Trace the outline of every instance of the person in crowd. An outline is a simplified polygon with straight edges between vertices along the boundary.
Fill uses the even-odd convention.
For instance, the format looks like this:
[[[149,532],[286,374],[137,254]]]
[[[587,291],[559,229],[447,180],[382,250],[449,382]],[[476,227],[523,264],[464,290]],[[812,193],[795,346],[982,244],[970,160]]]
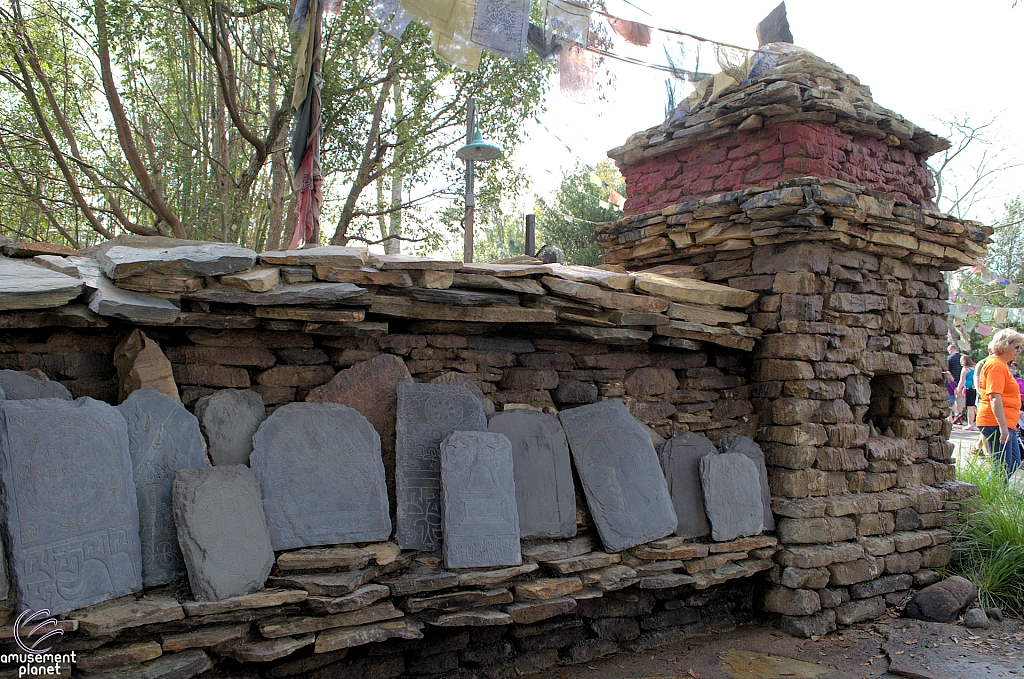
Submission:
[[[990,356],[975,377],[976,384],[980,390],[977,408],[977,423],[998,472],[1007,480],[1021,464],[1021,456],[1016,427],[1021,417],[1021,389],[1011,373],[1008,364],[1016,358],[1024,347],[1024,336],[1010,327],[996,333],[989,344]]]
[[[977,431],[976,420],[976,401],[977,393],[974,382],[975,368],[975,364],[969,355],[963,354],[961,358],[961,367],[960,378],[957,387],[957,396],[964,398],[965,405],[967,416],[967,424],[964,431]]]
[[[959,375],[961,367],[961,359],[962,355],[957,345],[955,344],[951,344],[947,346],[948,355],[947,360],[949,372],[954,375]]]
[[[962,355],[956,344],[949,344],[947,348],[948,354],[947,358],[948,370],[944,371],[950,405],[950,412],[949,421],[954,424],[958,423],[963,412],[963,408],[957,393],[957,380],[961,372],[961,367],[960,362]]]

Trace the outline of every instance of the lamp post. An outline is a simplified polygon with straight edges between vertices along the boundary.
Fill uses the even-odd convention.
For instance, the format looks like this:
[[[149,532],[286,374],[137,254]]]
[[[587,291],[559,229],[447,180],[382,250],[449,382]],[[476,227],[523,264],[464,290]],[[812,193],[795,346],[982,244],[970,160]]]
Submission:
[[[502,151],[500,147],[484,141],[480,132],[476,130],[475,119],[475,98],[471,97],[467,100],[466,119],[467,123],[466,144],[457,151],[456,155],[466,162],[465,210],[464,223],[464,263],[471,263],[473,259],[474,244],[473,235],[475,216],[474,162],[493,160],[501,157]]]

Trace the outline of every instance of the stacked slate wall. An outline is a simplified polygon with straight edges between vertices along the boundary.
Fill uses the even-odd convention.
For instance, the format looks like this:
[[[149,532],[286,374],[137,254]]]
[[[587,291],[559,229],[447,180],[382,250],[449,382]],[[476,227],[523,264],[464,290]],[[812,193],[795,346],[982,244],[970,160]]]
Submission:
[[[721,251],[679,258],[679,264],[700,265],[708,280],[760,292],[750,323],[764,331],[751,360],[752,401],[761,424],[756,437],[765,452],[780,547],[769,575],[772,584],[759,603],[765,611],[778,615],[782,629],[801,635],[816,634],[883,614],[886,606],[903,600],[909,588],[933,582],[953,554],[949,526],[955,519],[955,502],[964,498],[970,487],[955,481],[946,389],[943,380],[948,289],[938,268],[822,242],[778,243],[740,251]]]

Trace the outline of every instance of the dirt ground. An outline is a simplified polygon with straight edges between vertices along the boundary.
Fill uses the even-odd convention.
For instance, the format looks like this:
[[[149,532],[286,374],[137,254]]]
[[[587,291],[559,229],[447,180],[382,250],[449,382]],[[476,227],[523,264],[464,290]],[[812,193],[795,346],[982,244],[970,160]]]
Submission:
[[[1024,678],[1024,627],[1021,620],[1007,619],[986,630],[970,630],[959,624],[924,623],[890,616],[882,620],[861,624],[840,632],[810,639],[798,639],[767,627],[752,625],[739,628],[732,632],[694,638],[636,654],[622,653],[586,664],[552,669],[531,676],[541,679],[672,679],[686,677],[693,679],[868,679],[902,676],[911,679],[955,679]]]

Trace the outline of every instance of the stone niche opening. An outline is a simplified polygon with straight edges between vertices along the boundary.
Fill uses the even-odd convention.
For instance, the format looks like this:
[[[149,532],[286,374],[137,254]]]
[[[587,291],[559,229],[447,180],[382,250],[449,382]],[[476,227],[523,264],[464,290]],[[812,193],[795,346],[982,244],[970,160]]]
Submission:
[[[913,396],[913,393],[907,394],[906,376],[893,374],[876,374],[870,381],[869,385],[870,393],[868,408],[864,417],[866,424],[871,424],[880,435],[894,436],[894,421],[897,417],[896,410],[898,406],[898,399],[902,397]]]

